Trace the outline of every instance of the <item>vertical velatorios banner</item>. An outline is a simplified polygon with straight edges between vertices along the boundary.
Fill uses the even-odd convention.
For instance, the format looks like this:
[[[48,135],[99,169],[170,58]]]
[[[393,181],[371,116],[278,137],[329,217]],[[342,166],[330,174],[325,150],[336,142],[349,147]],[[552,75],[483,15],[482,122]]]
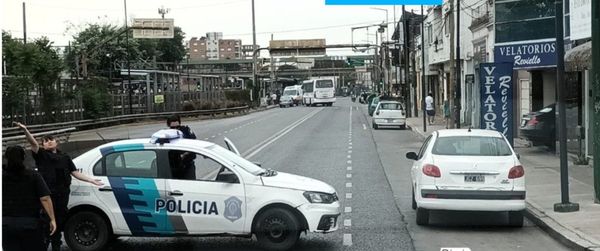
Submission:
[[[513,63],[483,63],[479,65],[481,89],[481,129],[495,130],[501,132],[509,141],[513,145],[513,82]]]

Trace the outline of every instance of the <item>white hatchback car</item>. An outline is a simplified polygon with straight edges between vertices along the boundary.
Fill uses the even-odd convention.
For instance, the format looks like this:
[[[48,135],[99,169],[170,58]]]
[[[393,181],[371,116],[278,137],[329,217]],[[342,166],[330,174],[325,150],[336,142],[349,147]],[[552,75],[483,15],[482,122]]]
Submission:
[[[401,128],[399,129],[404,129],[406,125],[406,115],[403,107],[401,103],[396,101],[380,101],[377,106],[374,112],[372,120],[372,125],[373,129],[377,129],[381,126],[397,126]]]
[[[340,206],[336,192],[332,186],[318,180],[271,170],[266,170],[239,156],[239,152],[228,139],[224,139],[230,150],[210,142],[177,138],[180,131],[164,129],[165,133],[151,139],[141,139],[117,141],[100,146],[74,159],[75,166],[85,174],[101,180],[106,185],[98,187],[82,182],[74,181],[71,187],[69,210],[65,228],[65,240],[72,250],[102,250],[113,236],[226,236],[257,237],[259,243],[267,249],[284,250],[291,248],[297,241],[301,232],[306,231],[325,233],[337,230]]]
[[[525,183],[524,170],[519,160],[519,155],[515,153],[505,137],[497,131],[476,129],[453,129],[435,131],[427,138],[418,153],[412,152],[407,153],[406,157],[414,161],[411,171],[413,192],[412,207],[417,210],[416,221],[418,225],[425,225],[429,223],[429,210],[491,211],[508,211],[509,225],[519,227],[523,226],[523,211],[526,207],[525,202]]]

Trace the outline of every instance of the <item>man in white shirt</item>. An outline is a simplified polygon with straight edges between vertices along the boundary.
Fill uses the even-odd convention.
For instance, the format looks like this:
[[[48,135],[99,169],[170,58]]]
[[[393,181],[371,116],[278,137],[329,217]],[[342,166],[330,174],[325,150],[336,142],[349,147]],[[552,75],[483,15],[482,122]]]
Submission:
[[[433,100],[432,93],[428,93],[428,95],[425,99],[426,112],[428,117],[428,120],[430,125],[434,123],[435,113],[434,98]]]

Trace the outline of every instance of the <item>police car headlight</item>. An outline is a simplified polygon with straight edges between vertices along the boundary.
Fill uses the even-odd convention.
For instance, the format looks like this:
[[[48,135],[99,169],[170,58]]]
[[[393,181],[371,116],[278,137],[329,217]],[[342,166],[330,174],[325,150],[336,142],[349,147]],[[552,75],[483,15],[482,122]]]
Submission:
[[[336,193],[332,194],[317,192],[310,192],[308,191],[303,193],[304,196],[309,202],[314,203],[330,204],[338,200]]]

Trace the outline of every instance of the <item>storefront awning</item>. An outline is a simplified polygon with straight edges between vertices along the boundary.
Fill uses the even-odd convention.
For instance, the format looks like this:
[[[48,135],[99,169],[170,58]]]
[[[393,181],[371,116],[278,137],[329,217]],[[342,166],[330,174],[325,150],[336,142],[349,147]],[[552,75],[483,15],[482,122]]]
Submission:
[[[565,53],[565,71],[570,72],[578,71],[582,71],[587,69],[591,69],[591,56],[592,52],[591,50],[593,42],[589,41],[585,43],[575,47]]]

